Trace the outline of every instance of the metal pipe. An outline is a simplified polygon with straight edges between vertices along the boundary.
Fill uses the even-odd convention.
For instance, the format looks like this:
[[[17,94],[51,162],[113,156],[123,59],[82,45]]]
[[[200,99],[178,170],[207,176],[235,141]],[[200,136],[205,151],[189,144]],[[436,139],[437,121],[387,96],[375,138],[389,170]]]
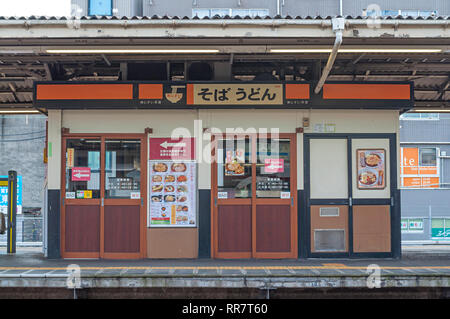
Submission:
[[[340,0],[340,4],[339,2],[340,8],[340,15],[342,18],[343,14],[343,0]]]
[[[338,53],[338,51],[342,43],[343,32],[340,29],[335,32],[336,34],[336,38],[331,52],[326,65],[323,71],[321,78],[320,78],[314,91],[317,95],[320,92],[333,66],[333,65]]]

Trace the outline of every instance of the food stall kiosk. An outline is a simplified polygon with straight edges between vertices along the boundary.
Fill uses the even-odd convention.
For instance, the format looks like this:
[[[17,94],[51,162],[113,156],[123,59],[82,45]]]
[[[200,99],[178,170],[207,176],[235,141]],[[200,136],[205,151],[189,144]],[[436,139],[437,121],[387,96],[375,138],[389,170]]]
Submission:
[[[314,94],[312,82],[72,82],[36,82],[34,90],[34,105],[48,110],[49,239],[53,244],[53,253],[64,258],[275,258],[330,257],[400,257],[400,194],[398,188],[398,149],[399,113],[413,107],[413,85],[409,82],[327,82],[319,94]]]

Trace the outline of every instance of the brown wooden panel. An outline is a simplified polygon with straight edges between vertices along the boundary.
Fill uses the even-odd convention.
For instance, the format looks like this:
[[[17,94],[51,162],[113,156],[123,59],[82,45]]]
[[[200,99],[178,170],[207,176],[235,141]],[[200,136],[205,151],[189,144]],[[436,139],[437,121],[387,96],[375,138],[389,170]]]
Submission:
[[[123,253],[140,252],[140,206],[105,206],[104,211],[104,252],[119,252]]]
[[[155,227],[147,229],[147,258],[198,258],[198,228],[160,228]]]
[[[390,206],[375,205],[371,206],[367,205],[359,205],[357,206],[353,206],[353,232],[354,236],[353,240],[354,244],[354,252],[358,253],[361,252],[391,252],[391,235],[390,212]]]
[[[319,206],[311,206],[311,252],[315,252],[314,242],[314,230],[319,229],[344,229],[346,234],[345,251],[348,251],[348,206],[330,205],[321,205]],[[339,216],[320,216],[320,207],[339,207]]]
[[[291,248],[291,237],[290,212],[291,208],[290,205],[256,205],[256,252],[290,252]]]
[[[218,227],[218,252],[251,252],[252,248],[251,241],[251,206],[233,205],[227,205],[223,206],[219,206],[218,209],[217,221]]]
[[[80,206],[71,205],[65,207],[65,252],[99,252],[100,248],[100,207],[96,206],[78,205]]]

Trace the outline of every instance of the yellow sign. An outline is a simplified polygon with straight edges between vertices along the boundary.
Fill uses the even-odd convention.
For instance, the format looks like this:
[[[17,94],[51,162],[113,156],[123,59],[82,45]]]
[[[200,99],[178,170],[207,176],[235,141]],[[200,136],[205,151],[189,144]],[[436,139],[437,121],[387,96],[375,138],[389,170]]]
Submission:
[[[74,148],[68,148],[67,151],[67,168],[72,168],[74,165]]]
[[[85,190],[84,193],[84,198],[87,199],[91,199],[92,197],[92,190]]]
[[[283,88],[282,84],[246,84],[187,84],[187,104],[190,105],[283,105]]]

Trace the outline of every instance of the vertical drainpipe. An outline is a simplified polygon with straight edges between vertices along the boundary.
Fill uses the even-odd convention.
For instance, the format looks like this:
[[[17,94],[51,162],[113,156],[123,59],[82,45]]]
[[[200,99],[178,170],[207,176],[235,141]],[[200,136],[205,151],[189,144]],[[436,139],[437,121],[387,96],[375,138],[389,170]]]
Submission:
[[[345,18],[332,18],[332,27],[336,37],[333,47],[325,67],[314,91],[316,95],[320,92],[332,68],[340,47],[342,43],[343,37],[343,32],[345,25]]]

